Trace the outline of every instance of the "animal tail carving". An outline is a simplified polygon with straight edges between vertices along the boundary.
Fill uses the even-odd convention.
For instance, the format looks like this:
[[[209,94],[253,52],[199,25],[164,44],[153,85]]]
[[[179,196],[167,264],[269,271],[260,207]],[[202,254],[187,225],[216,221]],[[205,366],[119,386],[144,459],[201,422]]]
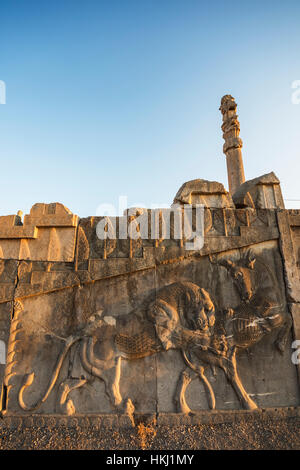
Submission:
[[[62,366],[65,358],[69,350],[74,343],[81,339],[81,337],[74,337],[72,336],[67,339],[63,350],[59,357],[56,365],[53,372],[47,389],[44,395],[33,405],[29,406],[25,403],[23,398],[24,392],[28,387],[32,385],[35,376],[34,372],[25,375],[23,384],[19,390],[18,399],[20,407],[25,411],[32,411],[38,409],[47,399],[52,390],[56,383]]]

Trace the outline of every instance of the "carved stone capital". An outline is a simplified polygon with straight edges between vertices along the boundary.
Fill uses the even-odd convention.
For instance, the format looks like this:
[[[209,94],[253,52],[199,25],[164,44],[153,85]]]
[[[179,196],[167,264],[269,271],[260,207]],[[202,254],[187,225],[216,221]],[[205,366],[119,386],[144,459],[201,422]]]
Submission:
[[[223,116],[230,111],[235,111],[237,107],[237,105],[234,98],[230,95],[226,95],[222,97],[221,102],[220,110],[223,115]]]
[[[238,148],[242,148],[243,144],[242,139],[239,137],[230,137],[230,138],[226,140],[223,146],[223,151],[225,154],[231,149]]]
[[[223,138],[225,139],[227,134],[233,132],[233,131],[237,133],[237,136],[240,130],[240,124],[237,118],[238,117],[235,113],[235,115],[229,118],[225,121],[221,127],[223,131]]]

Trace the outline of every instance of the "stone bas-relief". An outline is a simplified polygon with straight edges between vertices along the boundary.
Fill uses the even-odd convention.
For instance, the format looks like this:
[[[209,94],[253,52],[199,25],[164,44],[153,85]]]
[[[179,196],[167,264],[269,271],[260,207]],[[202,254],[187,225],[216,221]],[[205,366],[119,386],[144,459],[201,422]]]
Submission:
[[[0,217],[0,355],[1,406],[3,415],[57,415],[126,414],[134,421],[134,416],[143,413],[156,414],[167,413],[192,414],[205,410],[209,413],[219,410],[254,410],[260,409],[299,406],[299,365],[293,363],[291,345],[294,339],[300,339],[299,323],[300,299],[299,285],[300,217],[298,211],[284,210],[279,179],[272,173],[244,182],[241,148],[235,101],[229,94],[222,99],[223,128],[230,186],[230,193],[220,183],[199,179],[184,183],[173,199],[178,211],[184,210],[185,204],[204,204],[204,246],[199,250],[187,250],[183,239],[176,239],[173,218],[170,225],[170,236],[165,236],[162,227],[166,209],[157,210],[158,230],[152,231],[149,223],[148,238],[120,239],[118,233],[124,220],[136,225],[138,233],[141,216],[148,214],[147,210],[126,211],[123,217],[111,218],[110,224],[116,238],[99,240],[96,230],[103,217],[79,218],[61,204],[35,204],[23,222],[20,215]]]
[[[97,309],[98,292],[81,292],[80,288],[65,308],[60,297],[55,301],[37,304],[37,313],[33,299],[24,300],[25,305],[30,301],[27,311],[19,305],[15,307],[13,331],[19,332],[23,339],[24,351],[20,342],[16,354],[33,360],[34,367],[24,361],[27,371],[22,375],[22,364],[18,363],[19,375],[13,376],[10,383],[18,394],[19,408],[32,412],[37,410],[60,413],[81,413],[80,404],[74,406],[72,398],[80,387],[89,385],[96,380],[104,381],[106,389],[102,393],[101,402],[109,395],[111,407],[106,411],[113,411],[115,406],[123,411],[127,409],[133,410],[130,395],[121,398],[120,388],[122,388],[121,357],[131,364],[147,356],[164,354],[167,362],[169,350],[180,350],[183,360],[172,398],[177,411],[188,412],[189,408],[185,398],[187,385],[198,376],[205,389],[209,406],[215,408],[214,389],[206,375],[212,369],[222,368],[235,391],[241,406],[250,409],[256,408],[254,401],[245,391],[236,368],[235,355],[275,331],[276,335],[276,348],[283,352],[289,328],[289,315],[281,298],[281,293],[276,284],[280,281],[273,275],[274,269],[269,268],[269,259],[262,260],[252,252],[248,250],[241,254],[237,251],[226,257],[222,254],[206,256],[207,266],[198,267],[196,259],[189,257],[186,271],[178,274],[187,277],[193,271],[197,269],[205,275],[209,268],[211,278],[226,283],[226,292],[233,308],[228,308],[228,302],[216,286],[210,288],[211,294],[206,290],[211,283],[206,281],[205,288],[186,281],[172,283],[157,289],[132,311],[118,317],[119,305],[104,306],[113,300],[108,295],[102,304],[103,309]],[[83,326],[71,325],[72,334],[68,336],[68,328],[53,331],[55,321],[62,322],[75,300],[79,305],[85,296],[86,300],[78,307],[79,312],[85,307]],[[40,356],[49,342],[49,336],[59,347],[42,361],[49,359],[43,379],[40,383]],[[174,274],[173,269],[178,270],[173,261],[169,273],[160,274],[165,279]],[[27,348],[33,348],[33,343],[38,347],[32,359]],[[72,364],[79,360],[81,367],[80,374]],[[129,375],[128,381],[138,382],[139,377]],[[66,309],[59,317],[56,305]],[[38,338],[34,339],[35,330],[44,333]],[[43,318],[50,314],[45,310],[55,310],[50,318]],[[160,371],[152,371],[153,380]],[[129,292],[133,292],[134,282],[129,287]],[[96,405],[95,412],[104,410]],[[267,250],[271,259],[273,255],[272,250]],[[19,411],[13,402],[13,410]],[[152,283],[146,278],[145,285]],[[201,278],[196,271],[194,277]],[[73,321],[75,315],[68,315]],[[108,289],[104,283],[102,290]]]
[[[161,288],[147,298],[142,306],[138,307],[119,322],[117,316],[105,315],[105,312],[96,312],[90,316],[84,328],[76,331],[65,339],[65,345],[59,354],[47,388],[36,403],[30,404],[30,387],[34,387],[34,372],[25,375],[18,394],[19,406],[25,411],[35,411],[47,400],[54,387],[59,381],[56,406],[56,411],[71,414],[77,412],[71,397],[73,391],[84,386],[97,377],[105,383],[105,393],[109,397],[111,405],[117,409],[133,414],[134,406],[130,396],[123,398],[120,391],[120,381],[122,381],[121,360],[131,361],[140,360],[145,357],[166,352],[172,349],[179,350],[187,367],[181,372],[177,385],[174,400],[179,412],[187,413],[191,411],[186,401],[186,390],[191,381],[197,378],[203,383],[210,408],[215,410],[216,402],[213,388],[205,374],[206,368],[219,368],[223,370],[228,381],[234,389],[242,407],[252,410],[258,408],[244,388],[237,370],[237,352],[250,347],[277,329],[275,346],[280,352],[284,352],[291,327],[291,320],[280,294],[275,277],[266,264],[258,260],[249,252],[236,262],[229,259],[211,260],[216,265],[225,268],[232,278],[241,301],[236,307],[223,310],[217,307],[207,291],[194,283],[185,281],[172,283]],[[74,364],[76,354],[85,373],[76,378],[76,372],[68,367],[69,373],[65,379],[61,375],[62,363],[68,359],[69,354]],[[131,335],[123,332],[130,329],[130,323],[134,323],[139,332]],[[257,264],[261,264],[260,269],[254,269]]]

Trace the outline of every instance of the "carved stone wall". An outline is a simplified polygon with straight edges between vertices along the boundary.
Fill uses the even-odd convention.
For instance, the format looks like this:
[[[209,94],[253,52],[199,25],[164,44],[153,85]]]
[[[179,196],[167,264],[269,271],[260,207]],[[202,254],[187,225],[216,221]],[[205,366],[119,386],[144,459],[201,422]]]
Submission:
[[[174,238],[174,221],[171,217],[170,239],[163,236],[164,209],[157,211],[159,236],[151,239],[151,225],[149,221],[147,239],[119,239],[120,228],[125,219],[139,231],[142,213],[127,213],[122,217],[110,220],[112,230],[116,231],[116,239],[98,239],[96,229],[102,217],[80,219],[61,204],[36,204],[22,222],[19,216],[0,217],[0,342],[7,358],[0,365],[1,398],[2,412],[7,415],[54,414],[63,415],[116,413],[120,411],[133,418],[135,413],[185,413],[210,409],[225,410],[288,407],[298,407],[300,399],[297,366],[293,363],[291,346],[294,339],[300,339],[300,292],[299,288],[300,244],[300,212],[282,209],[282,199],[270,208],[263,208],[259,197],[253,197],[255,187],[249,183],[236,206],[221,184],[196,180],[185,184],[177,194],[174,202],[180,206],[186,203],[205,203],[204,245],[201,250],[187,251],[183,240]],[[252,205],[248,204],[247,193],[251,195]],[[281,190],[276,180],[276,195]]]

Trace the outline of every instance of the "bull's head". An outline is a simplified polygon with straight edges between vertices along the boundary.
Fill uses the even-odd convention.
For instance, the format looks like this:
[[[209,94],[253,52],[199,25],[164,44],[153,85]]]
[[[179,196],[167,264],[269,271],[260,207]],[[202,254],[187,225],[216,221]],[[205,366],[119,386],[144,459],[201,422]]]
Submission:
[[[224,259],[214,262],[211,257],[211,261],[215,264],[218,264],[225,267],[229,273],[232,277],[238,289],[241,296],[242,300],[249,301],[253,295],[254,291],[251,273],[254,269],[256,259],[250,251],[247,256],[235,262],[228,259]]]

